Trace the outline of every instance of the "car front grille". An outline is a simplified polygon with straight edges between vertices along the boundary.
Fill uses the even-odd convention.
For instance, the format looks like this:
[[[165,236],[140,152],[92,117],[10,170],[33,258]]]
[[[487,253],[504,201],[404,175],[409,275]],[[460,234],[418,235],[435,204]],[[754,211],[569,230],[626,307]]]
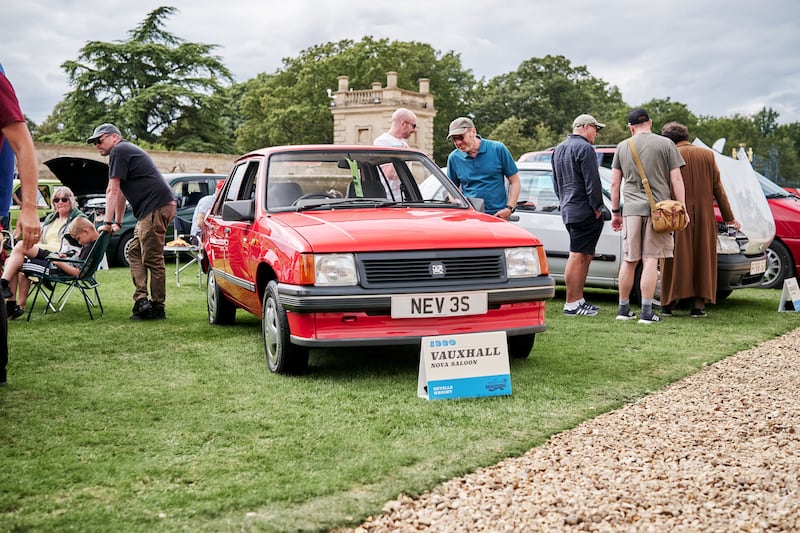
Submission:
[[[357,263],[362,286],[369,288],[399,287],[415,285],[442,286],[460,284],[506,282],[504,254],[503,250],[453,250],[451,251],[429,251],[367,254],[357,254]]]

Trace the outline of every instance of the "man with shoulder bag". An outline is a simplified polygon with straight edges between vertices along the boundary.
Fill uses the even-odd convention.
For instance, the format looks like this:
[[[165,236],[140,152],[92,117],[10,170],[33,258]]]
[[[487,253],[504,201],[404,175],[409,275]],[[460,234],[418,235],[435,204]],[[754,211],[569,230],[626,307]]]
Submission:
[[[634,109],[628,115],[628,125],[633,137],[618,144],[612,163],[611,199],[612,203],[612,229],[623,232],[623,260],[620,267],[619,280],[619,306],[617,320],[629,320],[637,318],[630,308],[630,297],[638,264],[642,264],[640,284],[641,304],[640,324],[650,324],[660,322],[661,318],[653,309],[658,278],[658,264],[660,259],[672,257],[674,247],[673,234],[669,227],[654,228],[654,221],[659,225],[657,205],[661,202],[675,200],[678,204],[667,202],[670,212],[674,219],[672,231],[682,229],[688,222],[685,206],[685,192],[680,168],[686,164],[671,140],[651,132],[652,122],[646,110]],[[671,213],[675,208],[684,215]],[[624,216],[620,208],[624,202]]]

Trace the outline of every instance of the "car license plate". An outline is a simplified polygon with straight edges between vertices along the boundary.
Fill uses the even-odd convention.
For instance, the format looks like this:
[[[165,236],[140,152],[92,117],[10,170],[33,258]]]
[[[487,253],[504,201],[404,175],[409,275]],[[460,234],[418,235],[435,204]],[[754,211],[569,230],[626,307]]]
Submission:
[[[751,262],[750,274],[752,275],[764,273],[766,270],[766,263],[767,263],[766,259],[762,259],[764,260],[759,260]]]
[[[419,318],[474,315],[485,314],[488,309],[488,297],[486,292],[456,292],[452,293],[435,293],[391,296],[391,318]]]

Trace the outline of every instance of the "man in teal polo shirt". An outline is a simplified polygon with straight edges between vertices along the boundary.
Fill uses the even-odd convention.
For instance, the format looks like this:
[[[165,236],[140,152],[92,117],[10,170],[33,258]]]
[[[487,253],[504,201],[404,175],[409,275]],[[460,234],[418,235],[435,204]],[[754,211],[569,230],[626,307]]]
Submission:
[[[456,148],[448,157],[447,170],[449,178],[458,186],[467,197],[483,198],[485,212],[507,220],[515,210],[520,190],[520,181],[516,164],[509,150],[503,143],[483,138],[479,136],[472,120],[466,117],[459,117],[451,122],[447,139],[453,142]],[[506,189],[505,180],[508,180],[508,189]]]

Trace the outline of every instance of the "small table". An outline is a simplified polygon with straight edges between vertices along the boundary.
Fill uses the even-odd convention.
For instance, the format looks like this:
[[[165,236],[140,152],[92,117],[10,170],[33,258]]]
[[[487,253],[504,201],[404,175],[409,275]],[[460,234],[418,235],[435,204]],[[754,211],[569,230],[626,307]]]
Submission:
[[[200,263],[201,255],[199,246],[188,245],[186,246],[164,246],[164,253],[175,253],[175,269],[176,285],[181,287],[180,280],[180,273],[193,264],[198,264],[198,272],[197,276],[198,280],[198,288],[202,288],[202,271],[199,267]],[[180,264],[180,256],[183,252],[191,255],[192,259],[182,266]]]

